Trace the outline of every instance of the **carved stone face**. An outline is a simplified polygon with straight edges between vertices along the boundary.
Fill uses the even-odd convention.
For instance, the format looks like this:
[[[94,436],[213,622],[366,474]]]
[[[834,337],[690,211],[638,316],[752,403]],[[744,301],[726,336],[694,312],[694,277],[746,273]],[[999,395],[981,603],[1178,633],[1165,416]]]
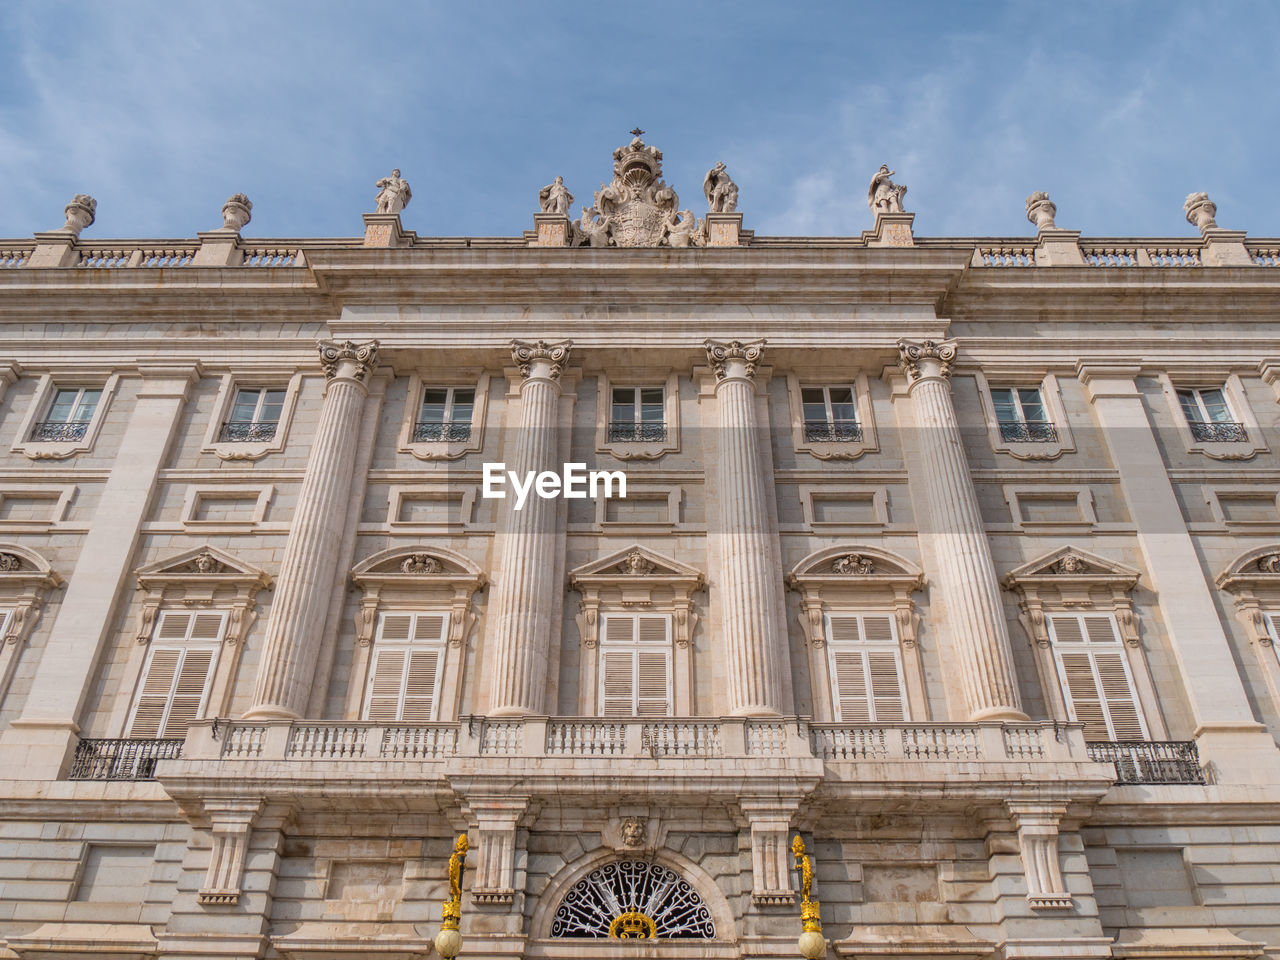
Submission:
[[[622,842],[628,847],[641,846],[645,843],[647,835],[647,824],[644,818],[633,816],[624,819],[620,831]]]

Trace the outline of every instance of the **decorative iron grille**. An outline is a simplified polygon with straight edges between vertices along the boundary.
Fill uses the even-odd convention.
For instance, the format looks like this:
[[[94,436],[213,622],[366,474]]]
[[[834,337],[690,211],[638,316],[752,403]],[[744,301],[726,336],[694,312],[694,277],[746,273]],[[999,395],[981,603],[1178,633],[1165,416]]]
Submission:
[[[78,441],[83,439],[87,433],[88,422],[46,421],[35,424],[31,434],[31,441]]]
[[[567,893],[553,917],[551,933],[552,937],[679,939],[715,939],[715,927],[709,910],[691,885],[672,871],[658,864],[644,861],[616,861],[593,870]]]
[[[269,441],[274,439],[278,425],[278,421],[228,421],[223,426],[220,438],[222,442],[238,442]]]
[[[860,425],[854,420],[839,419],[834,421],[820,420],[805,420],[804,425],[804,437],[807,442],[858,442],[862,440],[862,433]]]
[[[156,739],[131,738],[127,739],[81,739],[77,746],[68,778],[72,780],[112,780],[141,781],[154,779],[157,761],[164,759],[175,759],[181,756],[184,739]]]
[[[1100,762],[1112,762],[1116,768],[1117,784],[1205,784],[1204,774],[1199,762],[1197,746],[1193,741],[1094,741],[1087,744],[1090,759]]]
[[[1197,442],[1234,442],[1247,440],[1247,432],[1243,423],[1226,421],[1214,422],[1191,420],[1190,426],[1193,437]]]
[[[625,421],[618,421],[609,423],[609,442],[661,442],[666,440],[666,428],[665,423],[637,423]]]
[[[432,442],[436,441],[457,442],[470,440],[471,434],[471,424],[467,422],[420,422],[415,424],[413,435],[413,442]]]
[[[999,425],[1001,440],[1008,442],[1053,442],[1057,440],[1056,428],[1053,423],[1046,421],[1001,421]]]

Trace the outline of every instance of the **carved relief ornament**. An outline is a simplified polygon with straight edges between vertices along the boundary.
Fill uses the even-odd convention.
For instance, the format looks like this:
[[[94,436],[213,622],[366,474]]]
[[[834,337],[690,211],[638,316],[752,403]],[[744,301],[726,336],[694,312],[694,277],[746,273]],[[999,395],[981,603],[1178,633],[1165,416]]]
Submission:
[[[326,380],[332,380],[338,373],[339,367],[344,361],[354,365],[353,378],[362,381],[367,380],[377,362],[379,344],[376,340],[358,344],[349,340],[340,342],[336,341],[320,341],[317,345],[321,364]]]
[[[513,340],[511,350],[512,359],[519,367],[522,379],[529,379],[533,374],[533,367],[536,362],[541,361],[550,367],[544,375],[552,380],[558,381],[562,374],[564,367],[568,362],[572,348],[572,340],[565,340],[549,343],[543,340],[532,342],[520,340]]]
[[[723,341],[707,339],[705,345],[709,364],[712,366],[717,382],[722,381],[730,376],[729,366],[732,361],[740,361],[743,365],[745,378],[754,378],[757,366],[763,357],[766,340],[760,339],[744,342],[739,340]]]
[[[948,380],[957,354],[957,341],[953,339],[940,341],[914,341],[901,339],[897,342],[900,366],[911,383],[929,376],[938,376]]]

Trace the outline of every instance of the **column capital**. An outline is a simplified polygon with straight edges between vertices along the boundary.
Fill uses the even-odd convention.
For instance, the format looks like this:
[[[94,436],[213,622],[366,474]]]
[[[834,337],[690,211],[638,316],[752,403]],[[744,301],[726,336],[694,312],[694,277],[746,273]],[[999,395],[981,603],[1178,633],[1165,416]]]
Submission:
[[[952,366],[957,355],[958,343],[955,339],[936,341],[931,340],[917,341],[901,339],[897,343],[899,354],[899,364],[906,375],[910,386],[923,379],[934,378],[949,379]]]
[[[317,345],[321,363],[327,382],[341,375],[365,383],[377,362],[379,344],[376,340],[358,343],[348,340],[343,342],[333,341],[319,341]],[[341,370],[344,365],[354,369],[346,371]]]
[[[718,384],[726,379],[737,378],[753,379],[759,362],[763,355],[766,339],[758,339],[744,342],[739,340],[723,341],[708,339],[703,342]]]
[[[543,340],[532,341],[512,340],[511,353],[513,361],[519,365],[522,379],[538,378],[559,381],[565,365],[568,363],[572,348],[572,341],[568,339],[549,343]]]

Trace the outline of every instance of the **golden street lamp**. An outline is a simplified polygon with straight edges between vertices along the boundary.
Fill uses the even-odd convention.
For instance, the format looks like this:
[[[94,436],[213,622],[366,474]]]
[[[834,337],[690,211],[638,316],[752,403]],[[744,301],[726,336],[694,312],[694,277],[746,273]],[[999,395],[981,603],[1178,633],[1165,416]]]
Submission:
[[[800,871],[802,896],[801,909],[802,932],[798,940],[799,953],[806,960],[818,960],[826,956],[826,942],[822,932],[819,902],[810,898],[813,873],[811,861],[805,854],[805,846],[801,837],[797,834],[792,841],[792,851],[796,858],[796,868]]]
[[[435,946],[439,956],[445,960],[453,960],[461,950],[462,938],[460,933],[462,880],[466,856],[469,849],[469,842],[465,833],[458,836],[452,853],[449,860],[448,873],[451,899],[442,903],[442,920],[441,929],[435,939]]]

